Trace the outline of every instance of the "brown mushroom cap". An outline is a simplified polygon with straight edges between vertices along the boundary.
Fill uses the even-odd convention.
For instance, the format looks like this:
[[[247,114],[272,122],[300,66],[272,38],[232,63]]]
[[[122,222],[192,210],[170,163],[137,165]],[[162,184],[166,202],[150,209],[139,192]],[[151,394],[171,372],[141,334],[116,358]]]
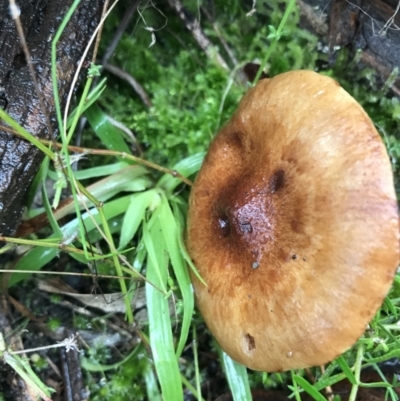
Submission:
[[[370,119],[359,104],[331,78],[309,71],[293,71],[262,80],[245,95],[232,118],[213,140],[191,193],[188,220],[187,244],[189,252],[207,287],[192,274],[197,304],[210,330],[224,351],[238,362],[254,370],[279,371],[318,365],[328,362],[348,349],[360,337],[387,294],[399,262],[399,234],[398,211],[390,162],[383,143]]]

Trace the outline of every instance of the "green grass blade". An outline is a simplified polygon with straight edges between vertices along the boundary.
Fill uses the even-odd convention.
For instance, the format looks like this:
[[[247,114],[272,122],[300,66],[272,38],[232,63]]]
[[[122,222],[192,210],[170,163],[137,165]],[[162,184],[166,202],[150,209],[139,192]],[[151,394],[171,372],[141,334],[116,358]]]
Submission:
[[[15,267],[15,270],[29,270],[38,271],[55,257],[59,254],[59,250],[55,248],[36,247],[23,256],[19,261]],[[30,273],[26,274],[22,273],[13,273],[9,279],[8,286],[10,287],[27,278],[31,275]],[[33,259],[36,263],[31,263]]]
[[[276,31],[273,36],[272,41],[269,46],[266,52],[263,60],[254,80],[253,83],[257,83],[260,78],[261,74],[266,66],[269,59],[275,48],[277,43],[280,39],[287,21],[296,3],[296,0],[289,0],[289,1],[286,7],[285,12]]]
[[[233,360],[224,352],[223,353],[222,349],[220,353],[223,364],[225,372],[234,401],[252,401],[252,397],[249,384],[247,372],[246,368]]]
[[[60,238],[62,237],[62,233],[57,221],[54,216],[54,215],[47,193],[46,189],[46,184],[47,176],[43,174],[42,181],[42,189],[41,187],[43,205],[47,215],[50,224],[52,228],[55,235]],[[46,157],[42,163],[42,167],[46,170],[48,170],[49,162],[49,158]]]
[[[90,124],[99,138],[106,147],[111,150],[116,151],[124,152],[128,154],[132,154],[130,150],[123,138],[120,130],[112,125],[107,117],[100,108],[97,104],[94,104],[84,112]],[[121,160],[123,158],[118,158]]]
[[[31,143],[35,146],[40,150],[52,160],[55,160],[55,154],[45,145],[37,138],[27,131],[8,115],[4,110],[0,108],[0,119],[4,120],[7,124],[20,134],[23,138]]]
[[[337,383],[342,380],[346,379],[346,375],[344,373],[340,373],[329,377],[324,378],[316,383],[314,384],[314,388],[319,391],[327,387]]]
[[[321,393],[317,391],[315,387],[314,387],[307,381],[302,377],[297,375],[293,375],[293,378],[296,383],[316,401],[327,401],[327,400]]]
[[[16,270],[31,270],[38,271],[60,253],[60,249],[54,248],[35,247],[21,258],[15,267]],[[103,210],[107,220],[125,212],[129,204],[131,197],[130,195],[104,204]],[[63,234],[63,238],[70,238],[78,232],[79,224],[77,217],[61,228]],[[22,280],[27,278],[31,274],[17,273],[13,273],[8,283],[10,287]],[[82,215],[83,222],[85,223],[87,231],[89,232],[95,228],[95,226],[90,216],[86,213]],[[100,224],[100,217],[97,209],[92,209],[91,213],[97,223]],[[58,237],[54,234],[48,238],[51,239],[57,238]],[[36,263],[31,263],[33,259]]]
[[[162,401],[161,395],[159,390],[157,381],[154,373],[153,370],[149,364],[146,369],[144,371],[144,377],[146,385],[147,395],[148,400],[151,401]]]
[[[353,372],[352,373],[351,369],[344,358],[343,357],[342,355],[335,360],[344,373],[349,381],[352,385],[356,385],[357,383],[356,379]]]
[[[61,23],[52,41],[51,50],[51,70],[54,100],[56,109],[56,113],[59,130],[63,137],[63,128],[61,112],[59,97],[58,87],[57,64],[57,44],[63,32],[71,17],[80,3],[80,0],[75,0],[69,9]]]
[[[11,366],[31,388],[32,392],[36,393],[35,396],[40,396],[43,400],[47,401],[51,401],[51,395],[55,390],[45,385],[34,372],[27,361],[17,355],[12,355],[7,352],[5,352],[3,356],[4,358],[4,362]]]
[[[204,158],[205,153],[199,153],[184,159],[176,164],[172,169],[177,171],[185,177],[189,177],[195,173],[199,170]],[[166,174],[161,177],[157,184],[157,187],[163,188],[167,193],[171,193],[176,187],[183,182],[179,179],[174,177],[169,174]]]
[[[27,197],[26,206],[28,211],[32,209],[36,194],[37,194],[38,189],[42,183],[43,179],[48,175],[49,169],[49,158],[46,156],[42,163],[38,172],[35,176],[35,177],[29,189]]]
[[[178,240],[182,233],[178,231],[178,227],[174,216],[166,198],[164,196],[160,209],[159,219],[166,246],[177,281],[182,295],[183,303],[183,317],[180,337],[176,352],[177,358],[179,358],[182,352],[187,340],[194,310],[194,297],[192,289],[190,277],[182,254],[180,251]]]
[[[164,275],[167,276],[166,269],[167,271],[167,265],[165,262],[161,263],[158,257],[160,250],[164,251],[164,258],[166,262],[168,254],[162,249],[163,242],[155,241],[150,232],[148,227],[149,223],[143,223],[143,241],[146,248],[147,254],[147,264],[151,263],[152,274],[157,276],[157,282],[161,284],[160,286],[156,286],[155,281],[151,281],[154,285],[162,290],[163,296],[167,296],[167,279],[164,280]],[[152,222],[154,223],[158,220],[153,218]],[[153,215],[154,218],[157,215]],[[161,234],[161,228],[160,230],[160,236]],[[165,271],[164,273],[163,268]]]
[[[135,270],[139,272],[140,272],[143,266],[145,258],[146,258],[146,248],[142,239],[137,246],[136,251],[132,265]]]
[[[103,78],[100,82],[88,95],[85,100],[85,102],[83,106],[79,111],[82,113],[88,109],[100,96],[106,88],[106,78]],[[76,115],[78,111],[78,108],[75,108],[70,114],[67,120],[67,129],[71,127],[72,123],[76,120]]]
[[[202,396],[201,383],[201,379],[199,366],[198,351],[197,329],[197,325],[193,322],[192,329],[192,342],[194,361],[195,378],[196,384],[196,388],[197,398],[203,400]]]
[[[86,188],[91,195],[99,201],[105,202],[112,197],[121,192],[133,192],[142,191],[151,186],[151,181],[147,174],[147,170],[140,166],[129,166],[121,170],[94,183]],[[59,218],[75,211],[75,203],[71,203],[54,213],[59,216]],[[92,207],[93,203],[84,197],[78,198],[79,209],[84,209],[83,202],[84,200],[87,207]]]
[[[103,211],[107,220],[109,220],[121,214],[125,213],[127,207],[128,207],[131,197],[131,195],[127,195],[104,204],[103,207]],[[78,228],[77,218],[76,218],[62,227],[63,237],[69,237],[74,234]],[[85,224],[88,233],[96,227],[91,217],[88,213],[82,214],[82,219]],[[94,208],[90,210],[92,216],[97,224],[101,222],[98,210]]]
[[[82,94],[78,103],[76,111],[74,117],[71,121],[71,125],[68,130],[66,138],[62,137],[63,147],[63,152],[66,152],[67,150],[66,146],[68,146],[71,140],[79,121],[81,115],[82,115],[86,100],[90,90],[93,81],[93,77],[89,74],[83,88]]]
[[[48,198],[47,193],[43,185],[42,187],[42,197],[43,205],[47,215],[50,224],[52,228],[55,235],[60,238],[62,237],[62,232],[60,228],[56,219],[55,219],[53,211]]]
[[[200,401],[204,401],[204,400],[201,396],[201,395],[194,387],[186,377],[182,374],[181,375],[181,379],[183,384],[193,395],[196,399]]]
[[[135,234],[139,226],[144,219],[147,208],[154,209],[159,202],[160,198],[157,190],[153,189],[134,195],[133,195],[129,206],[125,214],[124,219],[122,225],[119,245],[118,249],[123,249],[129,242]]]
[[[166,249],[157,214],[149,231],[146,222],[144,225],[144,238],[146,230],[149,238],[145,242],[147,248],[149,239],[153,242],[153,257],[148,256],[147,263],[147,278],[150,283],[146,282],[146,294],[149,323],[150,342],[155,366],[162,392],[163,401],[183,401],[183,394],[179,368],[174,348],[168,299],[151,284],[153,284],[159,288],[166,288],[167,282],[167,268],[168,260],[166,257]]]
[[[118,162],[116,163],[94,167],[77,171],[75,171],[75,178],[80,181],[85,179],[96,178],[110,175],[115,174],[128,167],[130,165],[125,162]],[[52,174],[54,176],[57,174],[53,171]]]
[[[174,198],[174,202],[172,202],[171,202],[178,227],[178,232],[181,233],[178,237],[178,241],[181,253],[183,257],[188,264],[190,268],[195,274],[200,281],[205,285],[207,285],[203,279],[200,275],[197,269],[194,265],[186,248],[184,240],[185,220],[187,209],[186,207],[180,207],[177,202],[175,202],[178,198]]]

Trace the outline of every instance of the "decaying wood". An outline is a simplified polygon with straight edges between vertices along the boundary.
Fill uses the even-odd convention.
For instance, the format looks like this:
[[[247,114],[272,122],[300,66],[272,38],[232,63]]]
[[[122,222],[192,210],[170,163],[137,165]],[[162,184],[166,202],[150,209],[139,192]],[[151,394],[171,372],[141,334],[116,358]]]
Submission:
[[[38,78],[39,90],[42,95],[50,123],[50,128],[46,123],[46,116],[41,109],[29,69],[17,33],[14,22],[9,13],[9,0],[0,0],[0,105],[6,112],[29,132],[39,138],[48,139],[57,135],[55,108],[51,78],[51,42],[60,24],[73,1],[69,0],[21,0],[19,4],[21,11],[20,19],[24,30],[33,65]],[[27,191],[43,159],[43,154],[27,142],[5,131],[0,129],[0,234],[4,236],[13,236],[20,220]],[[58,44],[57,53],[57,65],[58,83],[61,105],[63,109],[76,67],[92,34],[100,20],[104,0],[83,0],[69,22]],[[1,121],[0,126],[5,124]]]
[[[400,67],[400,2],[396,0],[297,0],[302,17],[302,24],[325,39],[329,47],[330,61],[334,63],[337,50],[342,47],[347,47],[351,50],[350,54],[354,55],[359,51],[359,60],[366,66],[374,68],[383,82],[389,77],[391,73]],[[400,95],[400,81],[398,77],[392,86],[392,90],[396,95]]]

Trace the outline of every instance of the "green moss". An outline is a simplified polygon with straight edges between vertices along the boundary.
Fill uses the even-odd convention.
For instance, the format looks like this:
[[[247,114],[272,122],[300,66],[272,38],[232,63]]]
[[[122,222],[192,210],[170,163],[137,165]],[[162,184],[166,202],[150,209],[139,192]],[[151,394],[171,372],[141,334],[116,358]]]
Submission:
[[[170,166],[187,156],[207,149],[209,143],[222,124],[227,121],[235,109],[246,88],[245,86],[231,85],[229,74],[212,60],[207,59],[191,35],[173,15],[168,15],[168,26],[156,34],[157,42],[149,49],[148,31],[135,28],[135,35],[125,35],[115,55],[113,62],[120,66],[141,83],[151,100],[153,107],[149,110],[144,106],[126,83],[112,78],[101,103],[114,117],[124,123],[135,132],[140,142],[144,145],[146,158],[161,164]],[[230,64],[231,68],[238,67],[246,62],[259,60],[269,45],[267,38],[271,26],[277,26],[282,18],[281,1],[262,2],[258,7],[261,12],[252,17],[245,16],[247,11],[239,7],[236,1],[233,5],[220,2],[216,3],[214,13],[219,32],[235,55],[238,65],[233,65],[210,22],[203,18],[202,22],[205,33],[214,42],[215,46]],[[313,68],[317,55],[316,49],[317,39],[309,33],[298,29],[297,24],[299,17],[297,10],[288,22],[281,39],[271,57],[268,67],[271,75],[292,69],[305,68]],[[148,10],[145,16],[147,23],[160,17],[158,12]],[[196,14],[197,2],[187,5]]]
[[[91,392],[91,399],[94,401],[109,400],[111,399],[115,401],[138,400],[144,399],[146,392],[146,387],[143,381],[142,372],[145,370],[148,363],[147,360],[142,358],[138,360],[131,360],[115,370],[109,375],[107,380],[99,379],[99,376],[90,376],[89,384]]]
[[[50,302],[53,304],[59,304],[61,302],[62,298],[63,297],[59,294],[52,294],[50,297]]]
[[[52,317],[48,320],[47,325],[50,330],[53,331],[57,330],[60,326],[61,328],[61,323],[60,319]]]
[[[146,110],[131,99],[127,100],[121,97],[114,98],[110,92],[106,95],[107,105],[116,110],[122,110],[123,114],[116,115],[136,132],[140,140],[146,148],[146,158],[164,165],[172,165],[191,154],[204,151],[214,134],[219,128],[219,121],[226,121],[234,110],[242,93],[241,89],[233,88],[225,99],[224,110],[220,114],[221,100],[227,84],[226,74],[218,67],[207,60],[205,71],[194,68],[193,61],[187,51],[181,51],[174,60],[174,64],[163,68],[163,74],[159,80],[152,80],[146,84],[148,93],[152,94],[151,99],[153,106],[150,110]]]
[[[30,355],[30,360],[32,364],[37,373],[43,370],[48,368],[49,364],[48,364],[47,360],[37,353]]]
[[[85,330],[92,327],[90,320],[90,319],[87,318],[81,315],[76,314],[75,316],[74,314],[73,327],[77,329]]]

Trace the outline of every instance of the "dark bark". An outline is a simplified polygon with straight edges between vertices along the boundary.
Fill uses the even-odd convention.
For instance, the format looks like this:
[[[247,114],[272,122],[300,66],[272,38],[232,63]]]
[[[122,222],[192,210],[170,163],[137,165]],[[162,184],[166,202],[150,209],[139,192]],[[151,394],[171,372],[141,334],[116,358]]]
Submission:
[[[387,79],[394,69],[400,67],[400,12],[397,8],[399,0],[298,0],[302,18],[302,24],[324,38],[329,46],[330,60],[334,64],[337,47],[348,47],[353,55],[356,51],[360,52],[359,59],[363,65],[374,68],[383,81]],[[396,79],[392,89],[395,94],[400,95],[400,79]]]
[[[57,134],[55,110],[51,80],[51,42],[61,22],[72,3],[72,0],[21,0],[19,4],[21,11],[21,20],[31,57],[39,82],[39,89],[42,94],[50,123],[50,130],[46,122],[48,121],[42,111],[14,23],[9,13],[9,0],[0,0],[0,106],[30,133],[41,139],[54,139]],[[7,132],[0,129],[0,235],[10,236],[14,234],[21,216],[27,191],[43,159],[43,154],[29,143]],[[58,84],[62,111],[78,63],[89,39],[100,20],[104,0],[83,0],[68,24],[58,44],[57,63]],[[0,125],[5,125],[1,120]]]

